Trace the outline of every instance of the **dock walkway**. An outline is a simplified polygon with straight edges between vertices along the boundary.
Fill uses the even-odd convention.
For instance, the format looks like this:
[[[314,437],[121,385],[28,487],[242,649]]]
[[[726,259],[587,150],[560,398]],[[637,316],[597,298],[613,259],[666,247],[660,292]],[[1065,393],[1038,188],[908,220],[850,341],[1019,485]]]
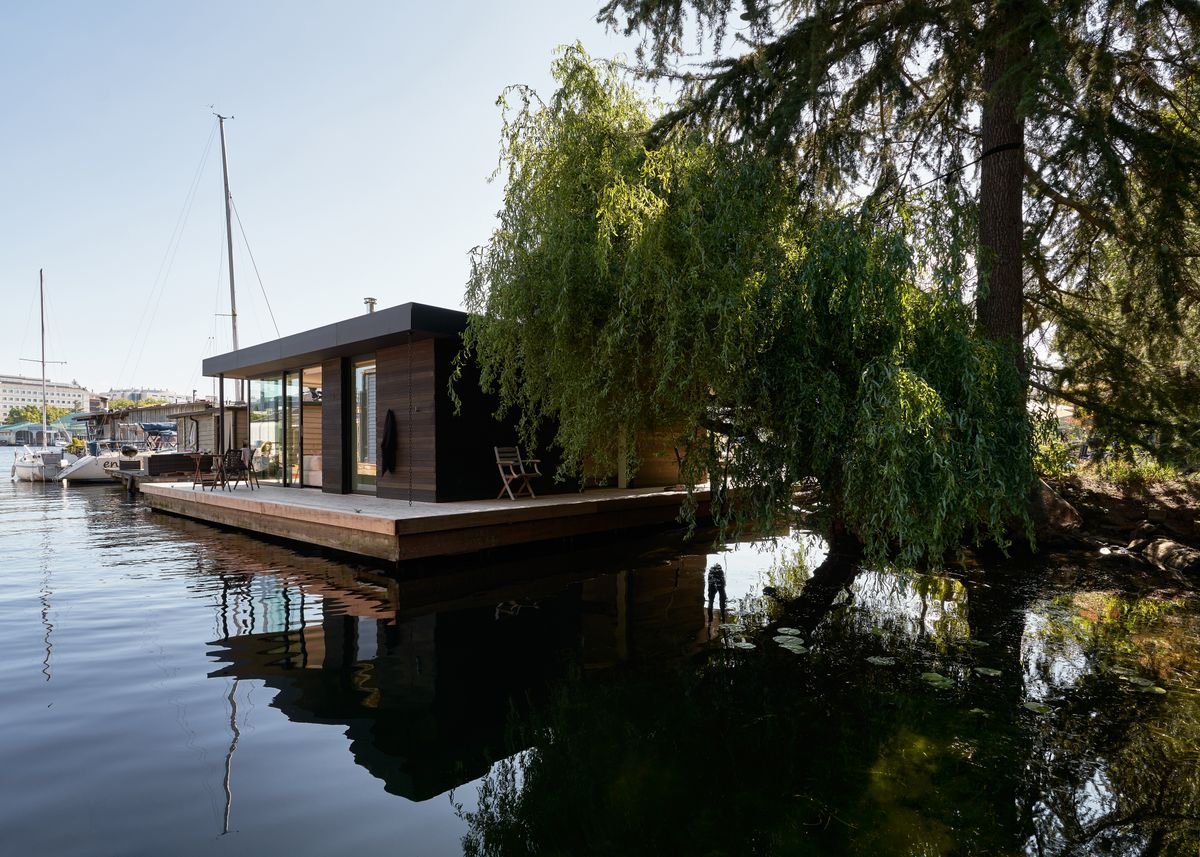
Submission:
[[[326,494],[316,490],[264,485],[252,491],[242,485],[234,491],[206,491],[186,483],[146,483],[139,487],[144,501],[156,510],[258,533],[392,562],[436,556],[469,553],[485,549],[635,527],[668,524],[677,519],[685,495],[682,491],[657,488],[635,489],[591,489],[582,493],[550,495],[531,499],[425,503],[357,495]],[[707,493],[699,499],[706,505]]]

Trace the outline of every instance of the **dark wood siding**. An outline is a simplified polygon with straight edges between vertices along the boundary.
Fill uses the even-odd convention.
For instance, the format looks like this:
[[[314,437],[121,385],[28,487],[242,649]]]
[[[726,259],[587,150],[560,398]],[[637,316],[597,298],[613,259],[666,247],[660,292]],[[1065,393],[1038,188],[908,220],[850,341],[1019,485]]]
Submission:
[[[377,436],[381,444],[377,482],[377,496],[398,499],[410,499],[423,502],[437,501],[435,469],[437,463],[436,440],[435,339],[425,339],[380,350],[376,353],[377,367]],[[382,459],[385,418],[390,409],[394,413],[397,431],[395,450],[396,470],[383,474]]]
[[[459,339],[440,339],[436,345],[437,443],[437,500],[444,501],[495,498],[502,485],[495,462],[494,447],[517,445],[516,419],[511,415],[501,422],[494,417],[499,401],[480,389],[478,369],[473,364],[465,366],[455,389],[462,402],[461,413],[456,413],[447,391],[454,360],[462,344]],[[573,481],[554,483],[553,475],[558,465],[558,458],[548,446],[554,432],[547,426],[540,449],[533,451],[522,449],[523,456],[541,458],[543,477],[532,482],[537,495],[578,491],[578,484]]]
[[[348,492],[344,462],[347,444],[345,433],[350,428],[346,421],[344,391],[345,377],[344,358],[327,358],[322,364],[322,409],[321,414],[322,492],[343,494]]]

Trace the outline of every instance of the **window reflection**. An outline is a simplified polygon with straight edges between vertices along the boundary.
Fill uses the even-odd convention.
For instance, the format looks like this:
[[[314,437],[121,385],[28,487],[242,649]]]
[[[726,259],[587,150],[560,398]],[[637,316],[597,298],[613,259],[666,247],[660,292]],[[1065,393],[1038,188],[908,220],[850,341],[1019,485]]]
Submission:
[[[260,482],[282,483],[283,474],[282,462],[284,417],[283,412],[283,388],[282,377],[277,375],[250,381],[250,448],[251,464]]]

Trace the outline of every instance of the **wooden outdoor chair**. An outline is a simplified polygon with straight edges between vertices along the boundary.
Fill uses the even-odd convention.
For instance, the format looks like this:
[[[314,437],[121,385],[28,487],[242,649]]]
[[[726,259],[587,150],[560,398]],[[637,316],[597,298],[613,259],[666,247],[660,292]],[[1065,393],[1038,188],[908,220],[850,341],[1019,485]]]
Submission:
[[[219,458],[213,455],[198,453],[191,455],[195,462],[195,470],[193,475],[192,490],[198,485],[203,489],[207,487],[211,491],[220,480]],[[206,468],[205,463],[209,464]]]
[[[499,500],[506,492],[510,498],[515,500],[527,492],[529,497],[536,498],[530,479],[542,475],[538,467],[540,460],[534,459],[523,459],[518,447],[494,447],[496,462],[503,486],[497,496]],[[515,495],[512,488],[513,483],[518,483]]]

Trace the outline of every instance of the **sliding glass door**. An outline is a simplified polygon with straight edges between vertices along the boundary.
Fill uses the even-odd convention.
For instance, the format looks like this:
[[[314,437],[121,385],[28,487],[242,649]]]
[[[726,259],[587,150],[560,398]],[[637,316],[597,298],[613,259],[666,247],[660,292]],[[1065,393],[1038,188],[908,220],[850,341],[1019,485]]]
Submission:
[[[374,357],[356,360],[354,367],[354,393],[353,426],[354,442],[351,453],[353,490],[357,492],[375,493],[377,464],[376,411],[376,365]]]
[[[301,374],[301,484],[305,487],[321,487],[323,483],[322,412],[322,370],[320,366],[305,368]]]
[[[250,445],[250,463],[260,482],[282,484],[284,476],[283,463],[284,439],[284,408],[283,379],[281,374],[253,380],[249,381],[250,423],[249,439]]]
[[[294,486],[305,484],[320,485],[320,408],[318,391],[315,415],[312,408],[305,407],[311,394],[302,384],[302,373],[293,371],[250,380],[250,438],[249,461],[260,482]],[[305,433],[304,420],[311,417],[315,420],[316,446],[315,483],[305,482]],[[316,387],[320,385],[319,368]]]

